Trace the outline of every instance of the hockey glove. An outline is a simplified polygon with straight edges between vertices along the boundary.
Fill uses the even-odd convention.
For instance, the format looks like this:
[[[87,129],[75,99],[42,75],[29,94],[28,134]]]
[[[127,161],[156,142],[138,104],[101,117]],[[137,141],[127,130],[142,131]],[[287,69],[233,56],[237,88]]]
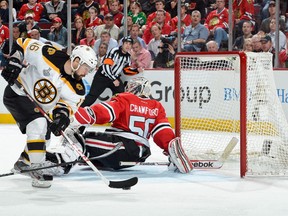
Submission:
[[[85,153],[85,141],[83,136],[79,133],[70,128],[65,129],[65,133],[73,143],[74,144],[79,148],[77,149],[83,153]],[[64,147],[64,151],[61,154],[62,157],[65,162],[70,162],[79,159],[79,153],[76,152],[71,146],[65,138],[63,137],[62,143],[62,147]]]
[[[192,171],[193,170],[193,166],[187,155],[185,153],[182,147],[180,137],[179,139],[178,137],[172,140],[171,140],[168,146],[169,160],[171,164],[169,166],[169,170],[173,169],[174,171],[179,170],[179,172],[184,173],[188,173]]]
[[[61,135],[61,131],[63,131],[68,127],[70,123],[69,112],[67,109],[63,108],[53,109],[53,121],[50,125],[50,129],[52,133],[56,136],[60,136]]]
[[[8,62],[6,67],[3,69],[1,74],[6,81],[7,81],[9,85],[13,85],[15,80],[16,80],[21,71],[23,66],[19,60],[20,59],[15,58],[11,57]]]

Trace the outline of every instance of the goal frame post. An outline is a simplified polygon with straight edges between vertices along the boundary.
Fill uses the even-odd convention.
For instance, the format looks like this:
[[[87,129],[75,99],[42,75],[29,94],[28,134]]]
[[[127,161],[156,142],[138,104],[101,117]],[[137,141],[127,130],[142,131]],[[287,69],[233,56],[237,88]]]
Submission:
[[[181,76],[180,69],[181,71],[181,66],[180,59],[184,57],[190,57],[194,56],[197,57],[213,55],[221,57],[234,56],[238,56],[240,60],[240,117],[239,115],[240,123],[240,156],[240,175],[243,179],[247,170],[246,162],[247,160],[247,126],[246,128],[247,112],[246,114],[247,102],[246,100],[247,96],[247,57],[244,51],[226,51],[224,52],[181,52],[177,53],[175,57],[174,72],[174,97],[175,101],[174,105],[175,117],[175,132],[176,136],[181,137],[181,130],[180,126],[181,118],[180,111],[181,113],[180,106],[181,101],[180,94],[181,88],[180,84]]]

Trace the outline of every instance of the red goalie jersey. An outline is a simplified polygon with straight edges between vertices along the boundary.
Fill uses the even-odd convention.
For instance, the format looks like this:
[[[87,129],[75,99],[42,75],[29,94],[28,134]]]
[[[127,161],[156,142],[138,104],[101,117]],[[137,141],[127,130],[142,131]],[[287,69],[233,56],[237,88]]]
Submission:
[[[168,151],[168,143],[175,138],[175,135],[168,120],[164,109],[160,102],[146,98],[142,98],[130,93],[120,93],[109,101],[94,105],[90,107],[80,108],[75,115],[77,121],[82,124],[104,124],[112,121],[112,130],[121,133],[126,132],[128,137],[149,147],[148,138],[152,135],[154,142],[161,148],[166,151]]]

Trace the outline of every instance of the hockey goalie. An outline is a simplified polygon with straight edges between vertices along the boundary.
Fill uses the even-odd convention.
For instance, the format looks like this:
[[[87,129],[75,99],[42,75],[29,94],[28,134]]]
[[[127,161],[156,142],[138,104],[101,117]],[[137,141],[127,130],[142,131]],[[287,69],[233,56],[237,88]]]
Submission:
[[[126,92],[116,95],[109,101],[93,105],[90,107],[79,108],[74,117],[71,128],[79,128],[80,125],[87,125],[111,123],[111,127],[105,130],[105,132],[86,131],[85,133],[81,134],[72,129],[67,129],[65,132],[79,147],[89,158],[94,158],[101,157],[91,161],[99,168],[110,168],[116,170],[129,167],[120,165],[120,161],[135,162],[143,162],[151,155],[149,140],[151,135],[155,143],[162,149],[164,154],[168,156],[170,163],[169,167],[182,173],[189,173],[193,168],[192,164],[183,150],[180,139],[176,137],[172,128],[168,120],[164,109],[160,102],[149,98],[151,86],[147,79],[143,77],[137,77],[129,81],[126,87]],[[69,148],[69,144],[65,144],[65,152],[57,156],[65,162],[77,160],[78,154]],[[121,142],[121,147],[114,153],[106,157],[100,156],[108,153],[116,147]],[[54,154],[50,154],[48,158],[53,159]],[[65,169],[67,174],[69,169]]]

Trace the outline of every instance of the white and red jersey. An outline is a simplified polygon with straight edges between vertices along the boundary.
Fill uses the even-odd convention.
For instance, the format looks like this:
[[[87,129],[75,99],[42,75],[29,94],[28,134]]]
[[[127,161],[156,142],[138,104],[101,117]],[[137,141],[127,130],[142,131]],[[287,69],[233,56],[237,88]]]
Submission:
[[[1,25],[0,28],[0,44],[1,46],[3,42],[7,39],[9,39],[9,28],[7,26],[3,25]]]
[[[90,124],[104,124],[112,121],[111,129],[110,131],[115,135],[122,136],[150,147],[148,140],[151,134],[154,141],[159,147],[168,152],[168,145],[171,140],[175,138],[175,135],[167,118],[165,110],[160,102],[146,98],[142,98],[130,93],[121,93],[113,97],[109,102],[105,102],[91,106],[90,112],[83,108],[79,108],[75,116],[77,121],[82,124],[87,124],[87,119],[91,118]],[[91,115],[88,118],[87,115]]]
[[[32,6],[27,3],[27,4],[22,5],[18,14],[18,19],[20,20],[24,20],[25,16],[25,14],[31,12],[29,13],[33,12],[35,14],[34,16],[34,20],[39,22],[41,18],[42,13],[44,9],[44,8],[41,3],[37,3],[33,6]]]
[[[24,61],[28,66],[22,70],[19,75],[18,79],[26,90],[43,109],[45,112],[49,112],[61,103],[61,104],[69,109],[71,114],[72,114],[78,110],[78,106],[82,103],[85,97],[85,87],[82,80],[76,80],[66,73],[64,69],[65,63],[69,60],[69,56],[64,52],[57,50],[56,48],[43,43],[38,40],[18,38],[13,46],[12,55],[13,57],[13,50],[21,51],[24,55]],[[19,95],[26,95],[14,85],[10,87]]]
[[[224,8],[220,11],[217,10],[217,9],[210,12],[207,17],[205,21],[204,25],[209,31],[213,30],[218,27],[221,28],[225,29],[224,30],[228,29],[229,25],[228,24],[229,13],[227,8]]]

